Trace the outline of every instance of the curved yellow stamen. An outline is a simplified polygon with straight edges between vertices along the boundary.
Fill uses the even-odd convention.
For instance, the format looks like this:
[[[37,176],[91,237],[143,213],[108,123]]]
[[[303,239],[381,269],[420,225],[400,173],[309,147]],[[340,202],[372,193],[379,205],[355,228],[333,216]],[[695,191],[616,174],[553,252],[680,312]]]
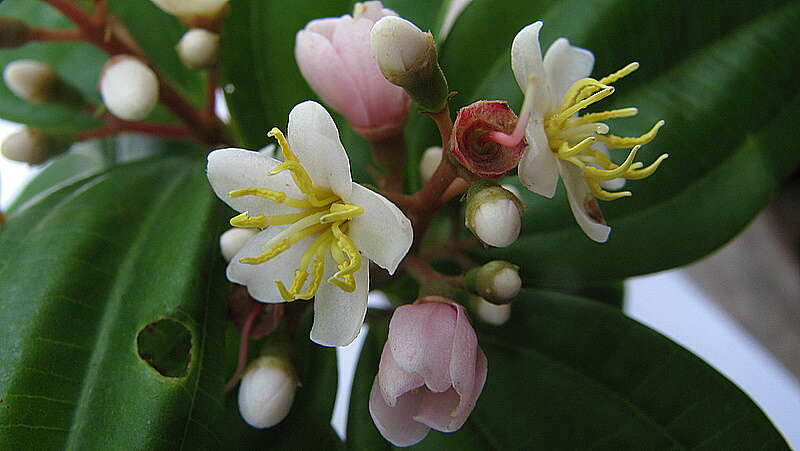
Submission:
[[[326,258],[329,253],[337,264],[337,271],[327,281],[347,292],[353,292],[357,286],[353,274],[362,266],[361,253],[347,234],[350,221],[364,212],[363,207],[345,202],[336,194],[315,187],[311,178],[279,129],[273,128],[267,135],[277,139],[285,161],[270,171],[267,175],[274,175],[288,170],[296,187],[306,197],[302,199],[291,198],[286,193],[259,187],[243,188],[229,192],[229,197],[256,196],[300,210],[296,213],[267,216],[263,215],[249,216],[248,212],[241,213],[230,220],[231,225],[237,227],[264,228],[271,226],[289,226],[264,244],[262,255],[241,258],[239,263],[255,265],[267,262],[278,256],[295,244],[309,237],[315,237],[300,259],[289,287],[279,280],[273,281],[283,301],[310,300],[317,292],[324,278]]]
[[[584,179],[595,198],[603,200],[613,200],[631,195],[630,191],[612,192],[604,190],[599,183],[620,178],[632,180],[642,179],[652,175],[667,156],[666,154],[659,156],[654,163],[646,167],[641,163],[634,160],[642,146],[655,138],[664,121],[659,121],[646,133],[638,137],[621,137],[607,134],[610,128],[601,121],[638,115],[638,108],[625,108],[587,114],[580,116],[575,116],[593,104],[613,94],[615,88],[610,85],[638,69],[639,64],[634,62],[599,80],[587,78],[576,81],[566,92],[559,107],[553,112],[544,118],[544,127],[551,150],[559,159],[574,165],[581,169]],[[608,149],[632,148],[623,164],[615,164],[596,144],[601,143]]]

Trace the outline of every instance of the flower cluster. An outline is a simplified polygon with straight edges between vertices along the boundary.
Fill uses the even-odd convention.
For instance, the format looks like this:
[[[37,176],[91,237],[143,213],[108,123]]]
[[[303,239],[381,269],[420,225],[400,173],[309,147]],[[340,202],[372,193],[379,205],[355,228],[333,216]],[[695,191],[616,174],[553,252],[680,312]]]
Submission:
[[[376,1],[357,3],[351,15],[313,20],[296,33],[294,55],[302,76],[325,104],[340,115],[370,150],[374,165],[363,163],[374,184],[355,183],[350,160],[333,117],[319,102],[303,99],[289,112],[286,134],[274,127],[266,134],[277,143],[259,151],[231,147],[231,133],[214,114],[222,25],[230,7],[227,0],[151,0],[160,10],[176,17],[189,29],[175,45],[175,52],[187,69],[208,71],[207,105],[202,112],[168,83],[100,0],[93,15],[62,2],[54,3],[80,27],[74,30],[37,30],[20,20],[0,19],[0,46],[17,48],[36,40],[85,40],[110,54],[96,84],[103,104],[94,105],[44,61],[17,60],[4,67],[3,79],[12,94],[31,104],[56,104],[95,115],[105,125],[100,129],[66,136],[27,127],[2,142],[4,156],[32,164],[43,163],[75,142],[131,131],[172,138],[193,139],[215,149],[207,155],[207,179],[216,196],[237,212],[229,221],[231,228],[219,237],[220,255],[228,261],[227,278],[235,284],[228,299],[231,320],[241,331],[239,365],[227,388],[239,385],[238,400],[242,419],[256,428],[273,427],[289,415],[303,376],[293,365],[290,345],[305,308],[314,308],[310,339],[322,346],[349,346],[359,334],[367,316],[371,271],[375,289],[408,282],[395,272],[413,280],[418,293],[368,317],[389,322],[388,335],[372,385],[368,409],[379,432],[395,446],[410,446],[423,440],[431,429],[451,433],[462,427],[478,404],[492,363],[480,346],[470,315],[482,323],[482,337],[511,320],[513,303],[522,289],[526,269],[508,261],[480,261],[468,251],[477,247],[514,247],[533,207],[524,200],[534,195],[554,198],[560,179],[577,225],[592,240],[603,243],[611,236],[599,203],[632,195],[622,185],[651,176],[669,155],[660,155],[647,165],[635,159],[644,146],[655,139],[663,120],[638,137],[612,135],[607,121],[637,115],[636,107],[597,111],[594,106],[614,93],[616,84],[639,68],[634,62],[605,77],[591,78],[595,55],[560,38],[543,55],[538,38],[542,21],[523,27],[511,44],[511,68],[525,99],[516,114],[506,99],[483,100],[461,107],[453,119],[449,105],[452,94],[439,60],[435,37]],[[423,151],[408,152],[405,136],[414,127],[405,127],[412,107],[433,119],[441,139]],[[160,104],[169,109],[182,125],[144,122]],[[405,191],[417,181],[403,179],[414,154],[423,184],[414,194]],[[438,272],[438,262],[451,259],[462,271],[456,275]],[[248,362],[248,342],[260,339],[261,355]],[[513,184],[498,184],[509,175],[531,192],[520,193]],[[625,155],[611,157],[616,149],[626,149]],[[448,227],[428,227],[449,220]]]

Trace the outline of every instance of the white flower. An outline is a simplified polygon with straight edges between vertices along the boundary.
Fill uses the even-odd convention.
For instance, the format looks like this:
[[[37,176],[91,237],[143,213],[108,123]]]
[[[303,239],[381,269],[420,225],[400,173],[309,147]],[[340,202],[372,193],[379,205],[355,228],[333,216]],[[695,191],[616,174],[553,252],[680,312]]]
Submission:
[[[648,133],[636,138],[623,138],[607,134],[610,128],[600,121],[614,118],[631,117],[639,111],[634,107],[577,116],[581,110],[612,94],[615,89],[609,85],[639,68],[637,62],[599,80],[589,78],[595,59],[591,52],[571,45],[565,38],[556,39],[542,59],[539,41],[539,31],[543,22],[536,22],[522,29],[515,37],[512,47],[512,68],[519,86],[525,93],[525,103],[520,114],[520,127],[507,140],[521,139],[522,125],[529,145],[519,164],[519,176],[522,183],[531,190],[546,197],[553,197],[559,177],[564,181],[570,206],[578,224],[589,237],[598,242],[606,242],[610,233],[596,199],[611,200],[631,195],[630,191],[610,192],[603,188],[619,187],[619,179],[642,179],[652,174],[667,155],[662,155],[649,167],[633,160],[640,146],[652,140],[664,122],[660,120]],[[617,166],[608,157],[604,149],[633,148],[625,162]]]
[[[342,346],[349,344],[356,337],[363,322],[367,305],[369,260],[393,273],[411,246],[413,233],[410,221],[394,204],[372,190],[352,182],[348,157],[340,141],[337,128],[329,113],[318,103],[307,101],[294,107],[289,116],[288,141],[277,128],[268,134],[277,138],[284,156],[283,162],[261,153],[238,149],[225,149],[212,152],[208,158],[208,178],[217,195],[241,214],[231,219],[231,224],[240,227],[255,227],[263,230],[245,244],[228,266],[227,275],[231,281],[247,286],[250,295],[263,302],[279,302],[314,298],[314,322],[311,333],[311,340],[323,345]]]

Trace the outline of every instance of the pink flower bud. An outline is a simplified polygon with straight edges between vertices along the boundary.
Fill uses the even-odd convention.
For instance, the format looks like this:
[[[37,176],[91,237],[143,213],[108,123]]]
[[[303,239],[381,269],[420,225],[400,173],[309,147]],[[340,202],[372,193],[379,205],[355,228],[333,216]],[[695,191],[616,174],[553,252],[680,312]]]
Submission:
[[[382,435],[396,446],[410,446],[422,440],[431,428],[444,432],[452,432],[459,429],[472,411],[485,383],[487,371],[487,359],[478,345],[476,335],[462,306],[442,297],[431,296],[398,308],[395,312],[390,323],[389,336],[382,353],[378,374],[373,384],[369,405],[371,416]]]
[[[385,16],[396,15],[392,10],[384,9],[379,0],[356,4],[354,16],[346,15],[339,18],[327,18],[310,21],[296,36],[295,54],[298,65],[306,81],[328,105],[347,118],[353,128],[366,139],[375,140],[397,133],[404,125],[411,100],[402,88],[394,85],[385,79],[372,55],[370,33],[375,22]]]
[[[470,172],[483,178],[499,178],[507,172],[517,167],[527,145],[524,140],[519,140],[514,146],[506,146],[494,141],[492,132],[513,133],[519,119],[504,101],[479,101],[459,110],[454,126],[450,149],[451,153],[462,166]]]

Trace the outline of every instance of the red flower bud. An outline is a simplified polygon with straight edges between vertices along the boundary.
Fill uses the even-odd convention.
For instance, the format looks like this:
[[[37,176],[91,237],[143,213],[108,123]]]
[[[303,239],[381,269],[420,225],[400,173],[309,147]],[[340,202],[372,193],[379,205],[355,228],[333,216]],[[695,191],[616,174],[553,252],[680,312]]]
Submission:
[[[472,173],[484,178],[498,178],[517,166],[527,144],[524,139],[511,147],[504,146],[494,141],[490,132],[501,132],[505,134],[512,134],[518,122],[518,117],[508,106],[507,102],[501,101],[479,101],[459,110],[454,126],[450,147],[450,151],[457,161],[466,169]]]

